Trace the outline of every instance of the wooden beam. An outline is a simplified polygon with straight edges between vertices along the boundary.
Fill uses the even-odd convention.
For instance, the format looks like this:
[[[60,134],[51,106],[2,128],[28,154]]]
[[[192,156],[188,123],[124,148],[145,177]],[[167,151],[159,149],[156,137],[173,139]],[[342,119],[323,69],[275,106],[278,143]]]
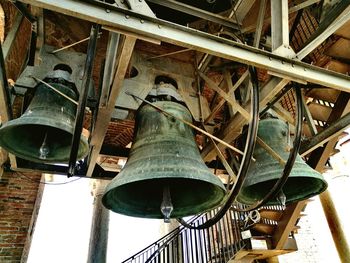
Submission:
[[[244,118],[248,120],[249,121],[251,117],[250,116],[249,112],[245,110],[242,106],[238,104],[236,100],[224,91],[217,86],[216,83],[209,78],[204,74],[202,72],[198,71],[199,76],[207,83],[209,88],[213,89],[215,91],[228,102],[232,105],[232,107],[238,111],[238,112],[244,116]]]
[[[100,152],[112,113],[114,109],[116,99],[120,93],[123,81],[135,46],[136,38],[131,36],[125,36],[122,45],[121,51],[118,58],[117,63],[117,68],[114,77],[113,82],[107,104],[106,106],[99,106],[95,129],[92,133],[91,141],[90,144],[92,148],[91,153],[89,157],[89,161],[87,175],[89,177],[91,177],[95,165]]]
[[[260,110],[290,81],[288,80],[278,78],[272,78],[260,91]],[[217,136],[228,142],[232,142],[241,132],[241,128],[248,122],[240,113],[236,113],[231,119],[226,128]],[[202,152],[202,156],[204,160],[208,161],[214,159],[216,154],[215,150],[211,144],[207,144],[204,148]],[[250,110],[250,102],[243,108],[249,112]],[[224,145],[217,145],[222,149]]]
[[[288,238],[290,233],[294,227],[296,222],[299,217],[300,214],[304,208],[306,204],[306,201],[302,201],[300,202],[294,203],[288,206],[287,207],[284,212],[281,219],[280,220],[272,237],[272,244],[274,249],[283,249],[284,246]]]
[[[234,96],[233,93],[243,82],[248,76],[250,71],[246,70],[234,85],[232,85],[232,81],[231,80],[228,82],[226,78],[226,80],[228,84],[228,90],[229,88],[228,94],[232,94],[232,96]],[[221,100],[214,108],[210,114],[205,121],[205,123],[207,123],[211,121],[216,114],[221,108],[225,103],[225,100]],[[230,82],[231,82],[230,84],[228,83]]]

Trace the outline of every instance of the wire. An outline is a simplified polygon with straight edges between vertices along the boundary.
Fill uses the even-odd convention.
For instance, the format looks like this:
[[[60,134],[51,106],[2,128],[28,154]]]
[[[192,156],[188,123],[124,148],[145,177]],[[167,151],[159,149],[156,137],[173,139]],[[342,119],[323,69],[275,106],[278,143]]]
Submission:
[[[81,177],[77,178],[73,180],[68,181],[59,183],[52,183],[44,182],[40,180],[35,180],[31,178],[20,172],[15,172],[16,174],[22,176],[20,177],[24,178],[29,181],[41,184],[48,185],[63,185],[67,184],[72,183],[81,179],[83,178]]]

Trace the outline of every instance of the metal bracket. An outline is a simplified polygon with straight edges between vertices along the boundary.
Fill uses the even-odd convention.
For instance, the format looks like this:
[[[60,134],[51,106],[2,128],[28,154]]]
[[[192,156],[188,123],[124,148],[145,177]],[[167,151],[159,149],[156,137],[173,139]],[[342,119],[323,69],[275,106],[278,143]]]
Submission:
[[[169,58],[163,58],[147,60],[147,55],[135,51],[131,63],[133,70],[136,75],[130,78],[125,78],[123,82],[121,92],[116,101],[115,107],[133,110],[137,110],[142,102],[134,99],[125,93],[134,94],[143,99],[145,99],[153,87],[157,76],[163,76],[168,77],[176,81],[178,90],[177,91],[182,97],[186,105],[189,109],[193,117],[198,122],[200,119],[199,98],[197,93],[192,84],[195,82],[195,76],[194,74],[195,70],[192,64],[175,61]],[[209,106],[204,96],[201,100],[202,104],[203,117],[205,118],[209,116],[210,112]]]
[[[15,87],[24,88],[34,88],[38,84],[33,78],[43,79],[47,76],[49,72],[53,71],[54,67],[58,64],[65,64],[69,66],[72,70],[71,78],[71,82],[75,83],[76,87],[79,89],[82,84],[83,71],[86,57],[86,55],[82,53],[68,51],[64,51],[54,54],[49,53],[55,49],[51,46],[44,46],[41,54],[42,64],[35,66],[27,66],[18,79],[15,84]]]

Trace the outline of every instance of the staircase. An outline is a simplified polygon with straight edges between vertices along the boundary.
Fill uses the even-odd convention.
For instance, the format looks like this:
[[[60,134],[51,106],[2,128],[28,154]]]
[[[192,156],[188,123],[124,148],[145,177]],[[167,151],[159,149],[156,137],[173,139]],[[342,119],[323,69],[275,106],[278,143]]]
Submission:
[[[266,243],[271,236],[284,210],[282,206],[267,206],[260,209],[259,213],[253,212],[260,217],[258,221],[254,219],[248,212],[235,212],[232,207],[218,223],[209,228],[201,230],[190,229],[180,226],[168,234],[126,260],[121,263],[144,263],[148,262],[161,263],[198,263],[196,262],[214,263],[239,262],[234,260],[235,256],[245,251],[245,253],[255,253],[256,249],[252,245],[252,240],[258,240]],[[210,219],[217,213],[218,208],[189,220],[195,226],[200,225]],[[267,248],[259,248],[259,255],[272,251]],[[291,252],[291,250],[283,253]]]

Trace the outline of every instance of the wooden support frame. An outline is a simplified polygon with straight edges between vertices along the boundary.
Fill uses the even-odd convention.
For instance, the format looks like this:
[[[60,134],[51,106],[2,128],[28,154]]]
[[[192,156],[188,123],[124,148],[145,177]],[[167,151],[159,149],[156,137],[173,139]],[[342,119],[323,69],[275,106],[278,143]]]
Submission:
[[[135,46],[136,38],[131,36],[125,36],[121,44],[121,51],[117,60],[117,68],[114,77],[113,82],[107,104],[106,106],[99,107],[98,113],[96,121],[95,130],[93,131],[90,144],[92,148],[89,158],[88,168],[86,176],[91,178],[98,157],[100,153],[105,135],[107,131],[108,125],[111,118],[112,113],[114,109],[116,99],[120,93],[123,81]]]

